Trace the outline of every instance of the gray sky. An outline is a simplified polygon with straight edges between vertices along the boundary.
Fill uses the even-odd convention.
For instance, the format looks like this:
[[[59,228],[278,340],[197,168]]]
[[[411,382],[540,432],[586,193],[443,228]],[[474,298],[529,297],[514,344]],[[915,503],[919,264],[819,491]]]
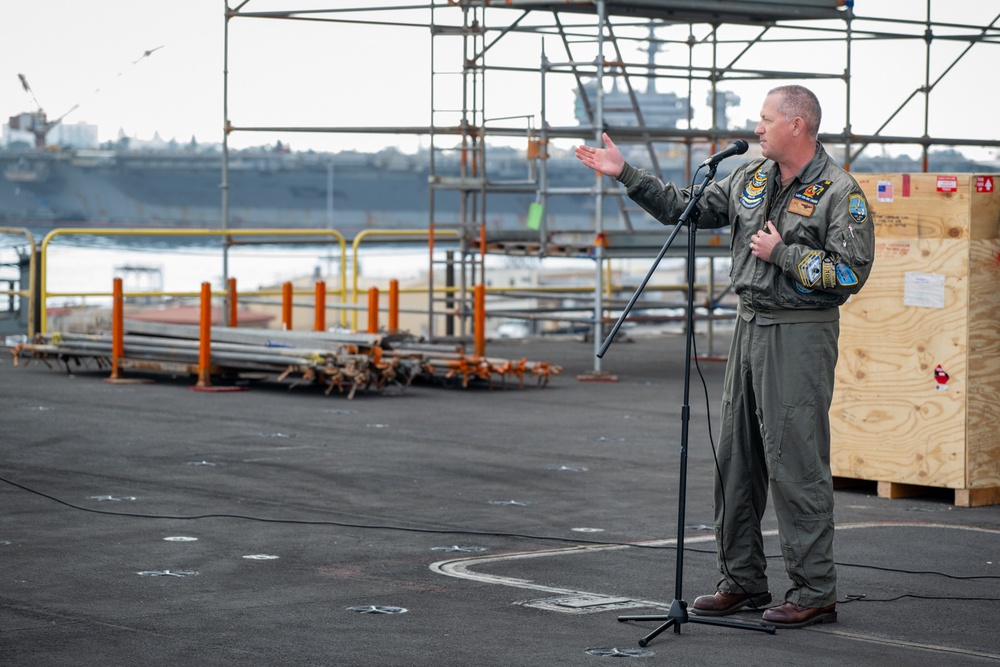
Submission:
[[[44,0],[5,0],[0,31],[0,118],[36,108],[16,77],[25,74],[41,106],[53,119],[80,105],[64,118],[67,123],[82,121],[99,125],[101,141],[124,134],[146,140],[158,132],[162,138],[216,142],[222,139],[223,0]],[[230,117],[236,125],[286,126],[429,125],[430,39],[427,28],[375,27],[240,18],[230,23]],[[853,131],[872,134],[924,80],[924,47],[918,40],[858,42],[854,50]],[[931,136],[995,139],[995,113],[985,103],[1000,68],[1000,44],[982,44],[973,48],[941,82],[932,97]],[[295,149],[372,150],[389,143],[410,151],[418,147],[418,138],[381,135],[344,135],[236,133],[230,139],[235,148],[283,139]],[[759,50],[742,63],[780,69],[834,71],[843,66],[844,46],[813,41]],[[538,75],[497,75],[486,106],[491,116],[537,116],[540,104]],[[980,0],[931,0],[934,20],[987,25],[996,17],[999,3]],[[532,35],[505,37],[491,53],[490,63],[538,67],[543,39]],[[844,83],[836,80],[808,82],[824,102],[824,131],[837,132],[845,125]],[[548,120],[553,125],[574,125],[572,80],[551,76],[547,82]],[[856,14],[924,19],[927,5],[921,0],[856,0]],[[251,0],[244,9],[350,7],[411,4],[411,0],[338,2]],[[756,118],[764,91],[775,82],[726,82],[744,101],[730,116],[737,120]],[[884,132],[888,134],[917,135],[923,133],[923,95],[917,95]],[[967,44],[936,39],[932,53],[932,80],[950,65]],[[411,12],[367,12],[367,19],[426,22],[426,14]],[[672,46],[659,56],[661,62],[686,62],[687,49]],[[566,60],[560,44],[550,36],[543,44],[551,60]],[[692,97],[700,110],[695,122],[707,119],[706,92],[698,89]],[[684,81],[661,81],[659,88],[687,95]],[[637,44],[625,58],[644,61]],[[440,40],[438,53],[443,63],[451,55]],[[442,69],[459,69],[458,52]],[[445,91],[448,76],[435,83]]]

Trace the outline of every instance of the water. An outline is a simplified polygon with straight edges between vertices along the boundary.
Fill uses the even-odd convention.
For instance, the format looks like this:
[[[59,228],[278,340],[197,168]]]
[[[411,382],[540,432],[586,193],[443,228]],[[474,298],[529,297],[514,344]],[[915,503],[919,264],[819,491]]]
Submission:
[[[125,292],[169,292],[198,293],[203,282],[209,282],[213,290],[225,290],[225,277],[235,278],[240,292],[279,288],[283,282],[304,279],[326,280],[328,293],[340,286],[340,264],[346,262],[346,288],[350,292],[354,278],[354,253],[349,245],[343,258],[338,245],[243,245],[230,247],[225,264],[222,250],[213,238],[182,242],[146,237],[135,237],[123,240],[94,237],[67,237],[47,246],[45,258],[45,290],[48,295],[47,307],[109,304],[114,277],[122,277]],[[357,257],[359,286],[374,284],[387,288],[390,280],[415,281],[425,277],[429,266],[428,248],[424,243],[392,244],[374,241],[358,246]],[[486,256],[487,273],[503,269],[505,286],[534,284],[533,279],[521,283],[523,277],[542,269],[543,259],[520,257]],[[595,268],[591,259],[554,258],[543,262],[561,270],[576,270],[588,274]],[[435,260],[443,260],[447,249],[439,243],[435,251]],[[522,275],[516,283],[510,281],[509,272]]]
[[[231,248],[224,267],[222,249],[203,247],[176,247],[170,248],[145,246],[88,248],[69,246],[50,246],[46,252],[45,289],[50,296],[47,306],[101,304],[110,299],[96,294],[112,292],[114,277],[123,277],[124,291],[198,292],[203,282],[209,282],[214,290],[224,289],[225,277],[235,278],[240,292],[280,287],[283,282],[309,277],[326,280],[330,289],[340,284],[339,270],[342,259],[337,247],[332,254],[326,247],[262,247],[258,246]],[[358,270],[365,280],[416,279],[428,268],[427,248],[408,247],[404,248],[367,248],[358,250]],[[347,249],[347,287],[352,285],[352,255]]]
[[[114,279],[121,276],[125,293],[159,292],[197,296],[206,281],[215,292],[225,289],[225,277],[234,278],[241,294],[265,290],[279,290],[285,281],[296,281],[299,289],[319,279],[326,281],[328,294],[340,290],[340,262],[347,262],[345,286],[350,303],[354,282],[353,251],[349,245],[343,258],[338,245],[242,245],[229,247],[224,275],[223,252],[215,238],[180,241],[149,237],[114,238],[83,235],[76,237],[60,237],[46,246],[44,291],[49,295],[44,305],[48,309],[68,307],[110,308]],[[590,259],[515,257],[492,255],[486,257],[488,287],[518,290],[542,285],[583,287],[593,284],[595,264]],[[359,305],[364,306],[369,284],[386,290],[390,280],[425,283],[429,263],[428,250],[423,241],[403,244],[373,242],[359,247],[357,254]],[[489,323],[491,336],[523,337],[534,328],[514,314],[513,319],[503,316],[503,310],[530,308],[533,301],[517,300],[493,293],[490,306],[499,309]],[[616,280],[635,285],[648,268],[648,259],[613,260]],[[568,294],[562,297],[563,307],[576,307],[567,315],[577,320],[590,317],[589,299]],[[0,264],[16,259],[16,242],[0,237]],[[683,266],[682,260],[668,258],[659,266],[663,273],[656,280],[667,280]],[[446,248],[437,247],[436,259],[443,260]],[[6,298],[0,305],[0,317],[9,305]],[[0,280],[12,272],[9,265]],[[660,315],[676,315],[664,310]]]

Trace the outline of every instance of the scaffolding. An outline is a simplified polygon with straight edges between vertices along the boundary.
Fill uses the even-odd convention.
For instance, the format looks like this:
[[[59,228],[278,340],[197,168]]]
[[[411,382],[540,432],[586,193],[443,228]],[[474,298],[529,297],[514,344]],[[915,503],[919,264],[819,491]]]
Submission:
[[[579,167],[553,149],[557,141],[598,142],[606,130],[624,150],[627,159],[668,180],[690,182],[700,161],[730,140],[755,138],[752,123],[740,127],[726,119],[727,108],[740,101],[738,91],[754,89],[755,104],[776,81],[807,81],[826,100],[843,100],[843,108],[827,107],[843,126],[819,136],[848,170],[875,147],[919,146],[923,172],[932,167],[933,148],[1000,148],[1000,141],[980,137],[940,136],[932,130],[932,99],[959,64],[1000,41],[999,14],[983,26],[931,19],[944,0],[927,0],[923,9],[908,5],[903,16],[866,16],[854,13],[854,3],[841,0],[780,0],[765,2],[650,0],[586,0],[570,3],[552,0],[453,0],[393,6],[249,12],[247,0],[226,11],[227,45],[230,20],[240,17],[325,21],[345,29],[359,22],[391,24],[384,18],[410,9],[409,20],[390,22],[428,31],[430,46],[431,105],[428,126],[358,127],[236,127],[230,123],[224,90],[225,138],[235,131],[357,132],[424,135],[430,140],[429,217],[430,240],[428,320],[432,339],[468,335],[473,286],[484,279],[486,254],[592,258],[594,262],[592,333],[596,350],[601,341],[606,312],[613,298],[605,274],[606,259],[655,256],[664,238],[662,227],[630,206],[618,184]],[[872,100],[855,97],[855,78],[874,69],[869,57],[859,64],[857,54],[905,43],[920,45],[923,63],[911,59],[909,72],[923,64],[923,79],[895,109],[882,100],[887,119],[875,130],[859,134],[853,127],[859,108],[870,110]],[[490,226],[490,203],[502,196],[533,196],[521,229],[495,229]],[[497,145],[523,142],[524,171],[514,175],[497,173],[490,158]],[[547,103],[552,89],[576,90],[578,124],[558,123]],[[572,198],[593,213],[593,223],[585,228],[569,226],[551,211],[559,198]],[[728,255],[728,239],[704,232],[698,239],[699,254],[711,258]],[[922,97],[922,134],[890,133],[903,116],[914,114]],[[441,257],[434,249],[435,233],[445,230],[458,237],[458,249]],[[458,330],[436,331],[434,322],[458,320]],[[683,96],[657,90],[661,83],[683,88]],[[648,106],[657,98],[675,105],[672,110]],[[705,96],[709,117],[702,120],[699,96]],[[877,64],[888,78],[894,73],[883,60]],[[538,61],[526,63],[524,55],[533,51]],[[223,216],[227,210],[224,166]]]

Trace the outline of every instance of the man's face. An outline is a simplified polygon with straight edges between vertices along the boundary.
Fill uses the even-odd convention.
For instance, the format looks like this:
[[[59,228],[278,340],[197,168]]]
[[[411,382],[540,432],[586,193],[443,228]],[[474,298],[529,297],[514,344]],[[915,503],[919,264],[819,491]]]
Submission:
[[[759,136],[761,150],[761,154],[765,157],[779,162],[786,154],[793,142],[793,126],[794,118],[790,121],[786,120],[784,115],[778,111],[779,95],[768,95],[765,99],[761,111],[760,118],[754,133]]]

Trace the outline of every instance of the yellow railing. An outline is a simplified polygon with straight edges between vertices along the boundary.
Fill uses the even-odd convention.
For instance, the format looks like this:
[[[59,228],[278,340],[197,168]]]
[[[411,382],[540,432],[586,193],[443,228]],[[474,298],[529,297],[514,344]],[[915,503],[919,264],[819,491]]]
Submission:
[[[355,307],[352,316],[352,329],[357,330],[357,311],[359,290],[358,285],[359,272],[358,249],[365,240],[371,237],[384,239],[389,238],[430,238],[431,230],[363,230],[354,237],[352,244],[352,265],[351,304]],[[448,237],[457,238],[458,234],[456,230],[437,230],[433,232],[435,237]],[[404,289],[400,292],[409,292],[416,291]],[[446,290],[454,288],[443,288]]]
[[[340,248],[340,283],[339,292],[342,304],[346,302],[347,293],[346,284],[346,241],[339,231],[318,228],[312,229],[242,229],[220,230],[196,229],[165,229],[161,228],[137,229],[93,228],[83,229],[54,229],[46,235],[41,244],[40,263],[40,283],[38,293],[43,312],[39,328],[40,332],[45,333],[48,325],[44,307],[51,296],[82,296],[68,293],[51,294],[47,293],[47,252],[49,244],[55,239],[62,236],[134,236],[169,237],[224,237],[228,238],[249,237],[282,237],[292,238],[315,237],[326,237],[336,240]],[[174,293],[160,292],[159,295],[186,295],[191,293]],[[112,296],[112,292],[95,293],[94,296]],[[346,324],[346,312],[341,311],[342,324]],[[225,295],[224,291],[217,294]]]
[[[29,285],[27,290],[21,289],[21,290],[9,292],[9,294],[16,294],[28,303],[28,324],[27,335],[32,336],[35,332],[35,307],[36,287],[35,282],[36,278],[36,263],[37,247],[33,236],[28,229],[20,228],[14,228],[0,227],[0,232],[12,234],[22,234],[26,236],[30,248],[29,263]]]
[[[358,311],[364,309],[359,303],[360,295],[368,292],[359,288],[360,265],[359,250],[366,241],[410,240],[430,237],[431,230],[363,230],[354,237],[351,244],[352,272],[349,284],[347,278],[347,243],[342,234],[335,230],[321,229],[236,229],[228,230],[151,228],[146,229],[96,228],[80,229],[54,229],[45,236],[37,253],[33,239],[28,233],[28,238],[32,245],[32,263],[38,254],[40,266],[38,285],[34,285],[36,272],[31,265],[31,285],[27,294],[41,305],[42,314],[36,330],[42,333],[47,331],[46,303],[53,297],[111,297],[113,292],[48,292],[47,277],[48,250],[51,243],[59,237],[75,236],[224,237],[230,238],[251,237],[274,237],[286,239],[298,239],[310,237],[323,237],[336,241],[340,248],[339,287],[326,293],[339,295],[339,304],[331,307],[340,309],[340,325],[348,327],[347,311],[351,309],[351,329],[358,331]],[[593,294],[593,286],[550,286],[484,287],[484,293],[501,294],[511,292],[530,294]],[[181,297],[198,297],[199,291],[143,291],[129,292],[128,297],[168,296]],[[612,283],[612,275],[609,260],[603,267],[605,289],[609,295],[623,288]],[[649,285],[648,290],[669,291],[687,289],[681,285]],[[433,231],[434,238],[457,239],[458,233],[453,230]],[[284,290],[258,290],[242,294],[261,296],[282,295]],[[426,293],[430,287],[397,288],[398,293]],[[459,291],[457,287],[437,287],[433,291],[443,293]],[[229,291],[225,288],[212,292],[212,297],[226,297]],[[28,230],[0,228],[0,231],[24,233]],[[311,294],[311,291],[294,291],[295,295]],[[348,283],[351,295],[348,300]]]

